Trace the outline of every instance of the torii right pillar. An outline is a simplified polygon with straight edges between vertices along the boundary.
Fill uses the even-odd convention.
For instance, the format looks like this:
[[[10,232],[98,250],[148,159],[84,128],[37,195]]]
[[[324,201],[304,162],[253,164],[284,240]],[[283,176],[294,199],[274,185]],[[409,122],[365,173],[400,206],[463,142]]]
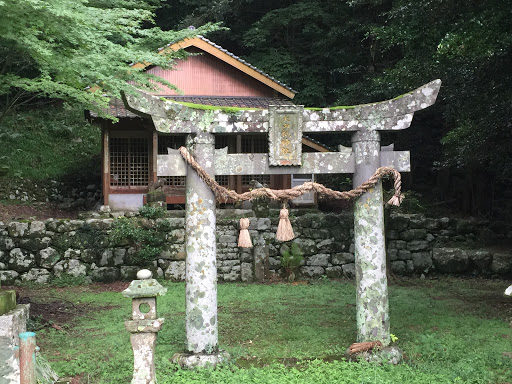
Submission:
[[[382,182],[379,180],[375,187],[358,198],[355,203],[354,212],[354,231],[355,255],[356,285],[357,289],[356,298],[357,342],[380,341],[385,345],[390,344],[390,330],[386,264],[386,255],[382,187]],[[355,171],[352,184],[357,187],[370,178],[380,166],[380,135],[378,131],[358,131],[352,135],[352,146],[355,159]]]
[[[390,343],[390,324],[387,277],[383,198],[381,180],[374,187],[356,200],[354,210],[354,241],[355,245],[356,297],[357,342],[379,341],[385,346]],[[353,124],[357,127],[352,137],[352,152],[354,156],[354,169],[353,186],[357,187],[370,178],[378,168],[388,163],[385,157],[392,153],[388,149],[382,152],[379,130],[402,130],[410,125],[414,111],[428,107],[435,102],[441,81],[436,80],[397,99],[366,106],[363,118]]]

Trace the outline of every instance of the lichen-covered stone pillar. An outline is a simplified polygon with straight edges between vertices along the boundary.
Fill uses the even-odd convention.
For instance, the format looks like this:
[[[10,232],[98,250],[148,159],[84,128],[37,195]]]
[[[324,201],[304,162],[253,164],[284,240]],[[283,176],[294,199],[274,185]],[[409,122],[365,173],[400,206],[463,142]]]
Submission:
[[[357,342],[375,341],[379,340],[385,345],[390,344],[388,290],[387,285],[383,203],[381,182],[379,180],[375,187],[357,199],[355,203],[354,220],[355,255],[357,296],[356,296],[357,338]],[[352,138],[352,146],[355,157],[355,171],[353,181],[354,188],[372,176],[375,171],[380,167],[380,136],[378,131],[357,131]]]
[[[218,353],[217,302],[216,234],[216,207],[214,194],[192,168],[188,165],[186,184],[186,216],[185,221],[186,249],[186,351],[191,355],[212,356]],[[188,135],[187,146],[190,152],[205,171],[212,175],[214,174],[214,135],[206,132],[199,132],[194,135]],[[194,365],[182,357],[179,360],[180,364],[187,366]]]

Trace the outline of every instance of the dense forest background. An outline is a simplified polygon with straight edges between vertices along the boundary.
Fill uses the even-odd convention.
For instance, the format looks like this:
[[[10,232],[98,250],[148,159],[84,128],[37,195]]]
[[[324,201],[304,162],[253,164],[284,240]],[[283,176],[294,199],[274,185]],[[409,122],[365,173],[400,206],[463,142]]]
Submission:
[[[113,72],[123,73],[109,90],[115,93],[130,75],[141,81],[136,73],[121,72],[112,63],[117,59],[120,63],[141,58],[133,53],[133,47],[153,48],[166,39],[180,38],[190,33],[189,26],[202,27],[200,33],[298,91],[294,102],[308,106],[352,105],[393,98],[437,78],[443,81],[438,101],[434,106],[416,115],[410,130],[383,136],[384,144],[395,143],[395,150],[410,150],[413,169],[410,175],[405,175],[406,187],[417,191],[427,206],[443,207],[467,214],[491,216],[512,212],[512,150],[512,129],[510,115],[512,104],[512,24],[510,20],[512,0],[428,0],[420,2],[411,0],[356,0],[338,1],[316,0],[277,1],[263,0],[169,0],[158,1],[116,0],[110,2],[98,0],[88,2],[101,11],[101,18],[90,23],[101,23],[100,36],[92,35],[89,30],[81,31],[90,40],[69,39],[65,42],[79,52],[89,52],[99,36],[124,47],[121,55],[107,45],[94,51],[95,57],[82,57],[83,62],[93,60],[96,67],[106,62],[102,78],[95,80],[91,72],[94,66],[77,62],[73,65],[86,65],[88,70],[75,76],[75,83],[112,84]],[[0,85],[0,96],[12,96],[13,90],[24,85],[6,85],[6,61],[22,60],[23,56],[12,55],[3,61]],[[0,51],[12,53],[12,37],[9,41],[9,26],[7,18],[0,29]],[[119,14],[129,19],[119,33],[105,27],[108,23],[119,23]],[[38,97],[67,99],[58,93],[24,89],[29,95],[34,91]],[[62,28],[47,28],[52,19],[37,24],[48,34],[66,34]],[[6,0],[0,6],[14,8],[25,3],[36,4],[37,0],[24,0],[20,3]],[[134,43],[132,30],[135,25],[148,32]],[[343,143],[343,139],[328,136],[318,138],[330,145]],[[64,0],[52,0],[53,4],[76,4],[66,12],[79,12],[78,4]],[[28,67],[37,73],[42,69],[32,62],[37,55],[32,54]],[[88,105],[97,101],[70,97],[72,101]],[[137,12],[136,3],[144,3],[144,18]],[[17,38],[32,33],[30,22]],[[110,19],[103,20],[115,3],[117,10]],[[79,35],[81,30],[74,28],[66,33]],[[69,67],[65,60],[60,60],[63,67]],[[104,51],[112,56],[101,57]],[[5,100],[0,105],[5,111]],[[40,18],[40,10],[34,17]]]
[[[508,196],[512,169],[512,126],[510,117],[512,103],[512,26],[510,19],[512,2],[507,0],[460,1],[456,0],[431,0],[419,2],[412,0],[355,0],[343,1],[309,0],[296,1],[232,0],[209,1],[169,0],[157,11],[157,22],[163,29],[202,25],[206,22],[221,22],[230,29],[210,33],[209,38],[299,91],[294,102],[311,106],[351,105],[392,98],[439,77],[443,83],[437,103],[426,111],[416,114],[412,127],[405,132],[386,136],[383,140],[401,150],[411,150],[413,170],[407,181],[408,187],[417,190],[428,200],[470,214],[490,215],[504,209],[499,200]],[[334,145],[331,137],[321,139]]]

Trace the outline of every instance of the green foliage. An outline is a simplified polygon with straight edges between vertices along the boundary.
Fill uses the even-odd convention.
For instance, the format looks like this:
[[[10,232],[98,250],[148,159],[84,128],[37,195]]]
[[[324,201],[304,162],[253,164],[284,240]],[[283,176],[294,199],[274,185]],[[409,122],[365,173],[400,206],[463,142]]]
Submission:
[[[137,257],[142,261],[147,263],[153,260],[161,253],[162,249],[162,247],[149,245],[146,244],[141,246],[137,253]],[[152,239],[148,241],[153,241],[153,239]]]
[[[136,250],[134,257],[133,262],[140,265],[150,265],[152,261],[162,252],[163,237],[158,231],[157,227],[143,223],[136,217],[119,217],[114,222],[113,228],[110,234],[110,242],[114,245],[128,245],[133,246]]]
[[[291,245],[290,249],[284,251],[282,255],[281,262],[281,266],[285,268],[295,268],[299,266],[304,259],[303,257],[303,253],[300,248],[298,244],[294,242]]]
[[[0,155],[2,165],[7,168],[7,177],[21,177],[36,181],[50,179],[65,180],[71,176],[74,183],[80,182],[89,183],[98,181],[100,172],[101,135],[99,129],[84,120],[83,110],[52,106],[44,109],[21,112],[7,116],[2,122],[0,130]]]
[[[512,33],[510,27],[511,0],[466,1],[443,0],[418,2],[413,0],[353,0],[345,2],[332,2],[316,0],[271,1],[241,0],[212,2],[204,0],[181,0],[177,3],[167,0],[165,4],[174,8],[172,13],[163,8],[159,11],[159,21],[168,27],[183,26],[211,21],[223,21],[231,30],[214,32],[210,38],[298,91],[293,102],[310,106],[349,105],[373,102],[393,98],[439,77],[443,82],[437,103],[427,110],[415,114],[412,128],[404,133],[383,135],[384,145],[394,142],[402,150],[410,150],[413,156],[414,187],[423,182],[432,191],[432,170],[438,168],[459,168],[471,175],[487,175],[495,192],[508,188],[512,166],[510,110],[512,95]],[[329,145],[343,144],[343,135],[326,135],[316,138]],[[457,196],[450,186],[445,186],[441,199],[448,200]],[[488,190],[488,181],[480,178],[475,189]],[[472,197],[473,205],[485,200],[477,195]],[[480,210],[488,213],[489,207],[481,203]]]
[[[375,95],[381,93],[389,95],[418,85],[434,78],[442,78],[443,84],[438,103],[429,113],[443,115],[444,121],[429,126],[430,135],[443,136],[444,156],[433,159],[438,165],[484,169],[501,181],[511,180],[512,158],[507,144],[512,138],[509,117],[512,83],[512,75],[509,69],[512,65],[512,32],[509,26],[509,10],[512,5],[511,1],[492,0],[484,2],[458,2],[450,0],[420,3],[409,0],[391,1],[389,12],[382,15],[382,22],[368,27],[367,37],[377,41],[379,57],[387,64],[382,71],[366,78],[349,90]],[[410,140],[425,145],[417,137]]]
[[[267,13],[248,30],[244,33],[243,40],[244,44],[250,51],[247,60],[287,84],[300,91],[296,97],[296,102],[310,105],[314,105],[327,99],[329,91],[326,86],[326,82],[322,79],[329,70],[330,59],[318,60],[317,53],[324,49],[324,40],[330,29],[333,15],[330,11],[334,11],[338,4],[330,6],[327,2],[321,5],[314,1],[299,1],[284,7],[277,7]]]
[[[158,51],[158,48],[194,35],[206,33],[218,27],[207,25],[196,30],[164,31],[153,25],[153,12],[159,1],[129,0],[5,0],[0,2],[0,65],[2,69],[0,80],[0,119],[15,107],[30,103],[41,97],[63,100],[105,115],[109,100],[105,95],[119,98],[122,91],[133,94],[136,87],[154,90],[156,82],[175,88],[171,84],[128,64],[145,62],[171,69],[175,58],[184,57],[184,53]]]
[[[37,384],[53,384],[59,379],[58,375],[54,372],[49,363],[39,352],[35,354],[36,362],[36,370]]]
[[[29,317],[26,324],[26,328],[28,332],[37,332],[43,328],[44,328],[46,324],[44,322],[43,318],[41,314],[38,315]],[[36,287],[35,285],[28,285],[24,284],[23,286],[30,289],[41,288],[41,286]]]
[[[449,376],[433,372],[426,373],[414,371],[406,366],[390,367],[386,364],[380,365],[364,363],[349,363],[345,361],[326,362],[319,360],[299,362],[297,367],[288,368],[278,363],[273,363],[263,368],[251,367],[247,369],[241,369],[225,367],[214,370],[203,370],[198,372],[179,370],[171,376],[164,379],[163,384],[178,383],[224,383],[228,384],[243,383],[262,383],[289,384],[296,383],[313,384],[317,383],[322,384],[338,383],[343,384],[365,384],[380,383],[384,384],[407,383],[462,383],[462,381],[452,381]]]
[[[54,277],[50,280],[49,285],[55,287],[66,287],[81,286],[85,284],[89,281],[86,276],[76,276],[65,273],[63,273],[59,276]]]
[[[281,265],[285,270],[289,281],[292,282],[295,278],[295,273],[298,267],[300,266],[304,259],[303,254],[298,244],[294,242],[292,243],[290,248],[285,250],[282,254],[281,261]]]
[[[427,208],[425,203],[422,198],[422,195],[414,191],[408,191],[403,193],[404,197],[399,207],[393,208],[397,211],[403,213],[426,213]],[[390,197],[393,195],[389,193]]]
[[[145,205],[140,208],[138,212],[140,216],[141,216],[148,219],[155,219],[163,217],[165,215],[166,211],[165,209],[161,207]]]

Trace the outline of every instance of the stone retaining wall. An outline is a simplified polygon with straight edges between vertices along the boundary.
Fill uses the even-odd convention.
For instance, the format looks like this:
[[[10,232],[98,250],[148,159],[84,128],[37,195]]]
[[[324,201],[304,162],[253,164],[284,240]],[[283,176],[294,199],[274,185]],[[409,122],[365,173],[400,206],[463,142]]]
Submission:
[[[19,202],[43,203],[50,202],[55,203],[59,209],[92,209],[95,205],[99,203],[101,196],[101,186],[96,184],[90,184],[79,186],[74,183],[72,187],[60,181],[54,180],[33,182],[32,180],[20,178],[12,178],[8,179],[3,178],[0,184],[0,200]]]
[[[137,257],[137,245],[126,241],[114,242],[110,234],[116,218],[93,214],[92,218],[73,220],[20,221],[0,224],[0,279],[4,285],[26,280],[46,284],[51,278],[68,275],[99,281],[110,281],[119,279],[132,280],[140,267],[150,267],[156,276],[176,280],[183,280],[185,272],[184,217],[169,217],[152,220],[138,218],[138,226],[152,231],[153,237],[162,249],[158,257],[150,262],[145,262]],[[512,232],[498,233],[489,230],[489,222],[445,218],[435,219],[417,215],[392,215],[387,222],[387,249],[391,268],[395,274],[416,275],[434,272],[497,275],[512,274],[512,250],[493,251],[481,247],[485,239],[503,240],[512,238]],[[304,262],[298,272],[305,278],[329,277],[354,277],[353,216],[292,211],[291,220],[297,237],[295,241],[304,253]],[[253,249],[241,249],[237,247],[239,212],[221,211],[217,223],[218,277],[220,281],[246,281],[261,280],[264,275],[283,273],[280,266],[281,255],[291,244],[275,241],[278,218],[251,218],[250,232],[254,245]]]

